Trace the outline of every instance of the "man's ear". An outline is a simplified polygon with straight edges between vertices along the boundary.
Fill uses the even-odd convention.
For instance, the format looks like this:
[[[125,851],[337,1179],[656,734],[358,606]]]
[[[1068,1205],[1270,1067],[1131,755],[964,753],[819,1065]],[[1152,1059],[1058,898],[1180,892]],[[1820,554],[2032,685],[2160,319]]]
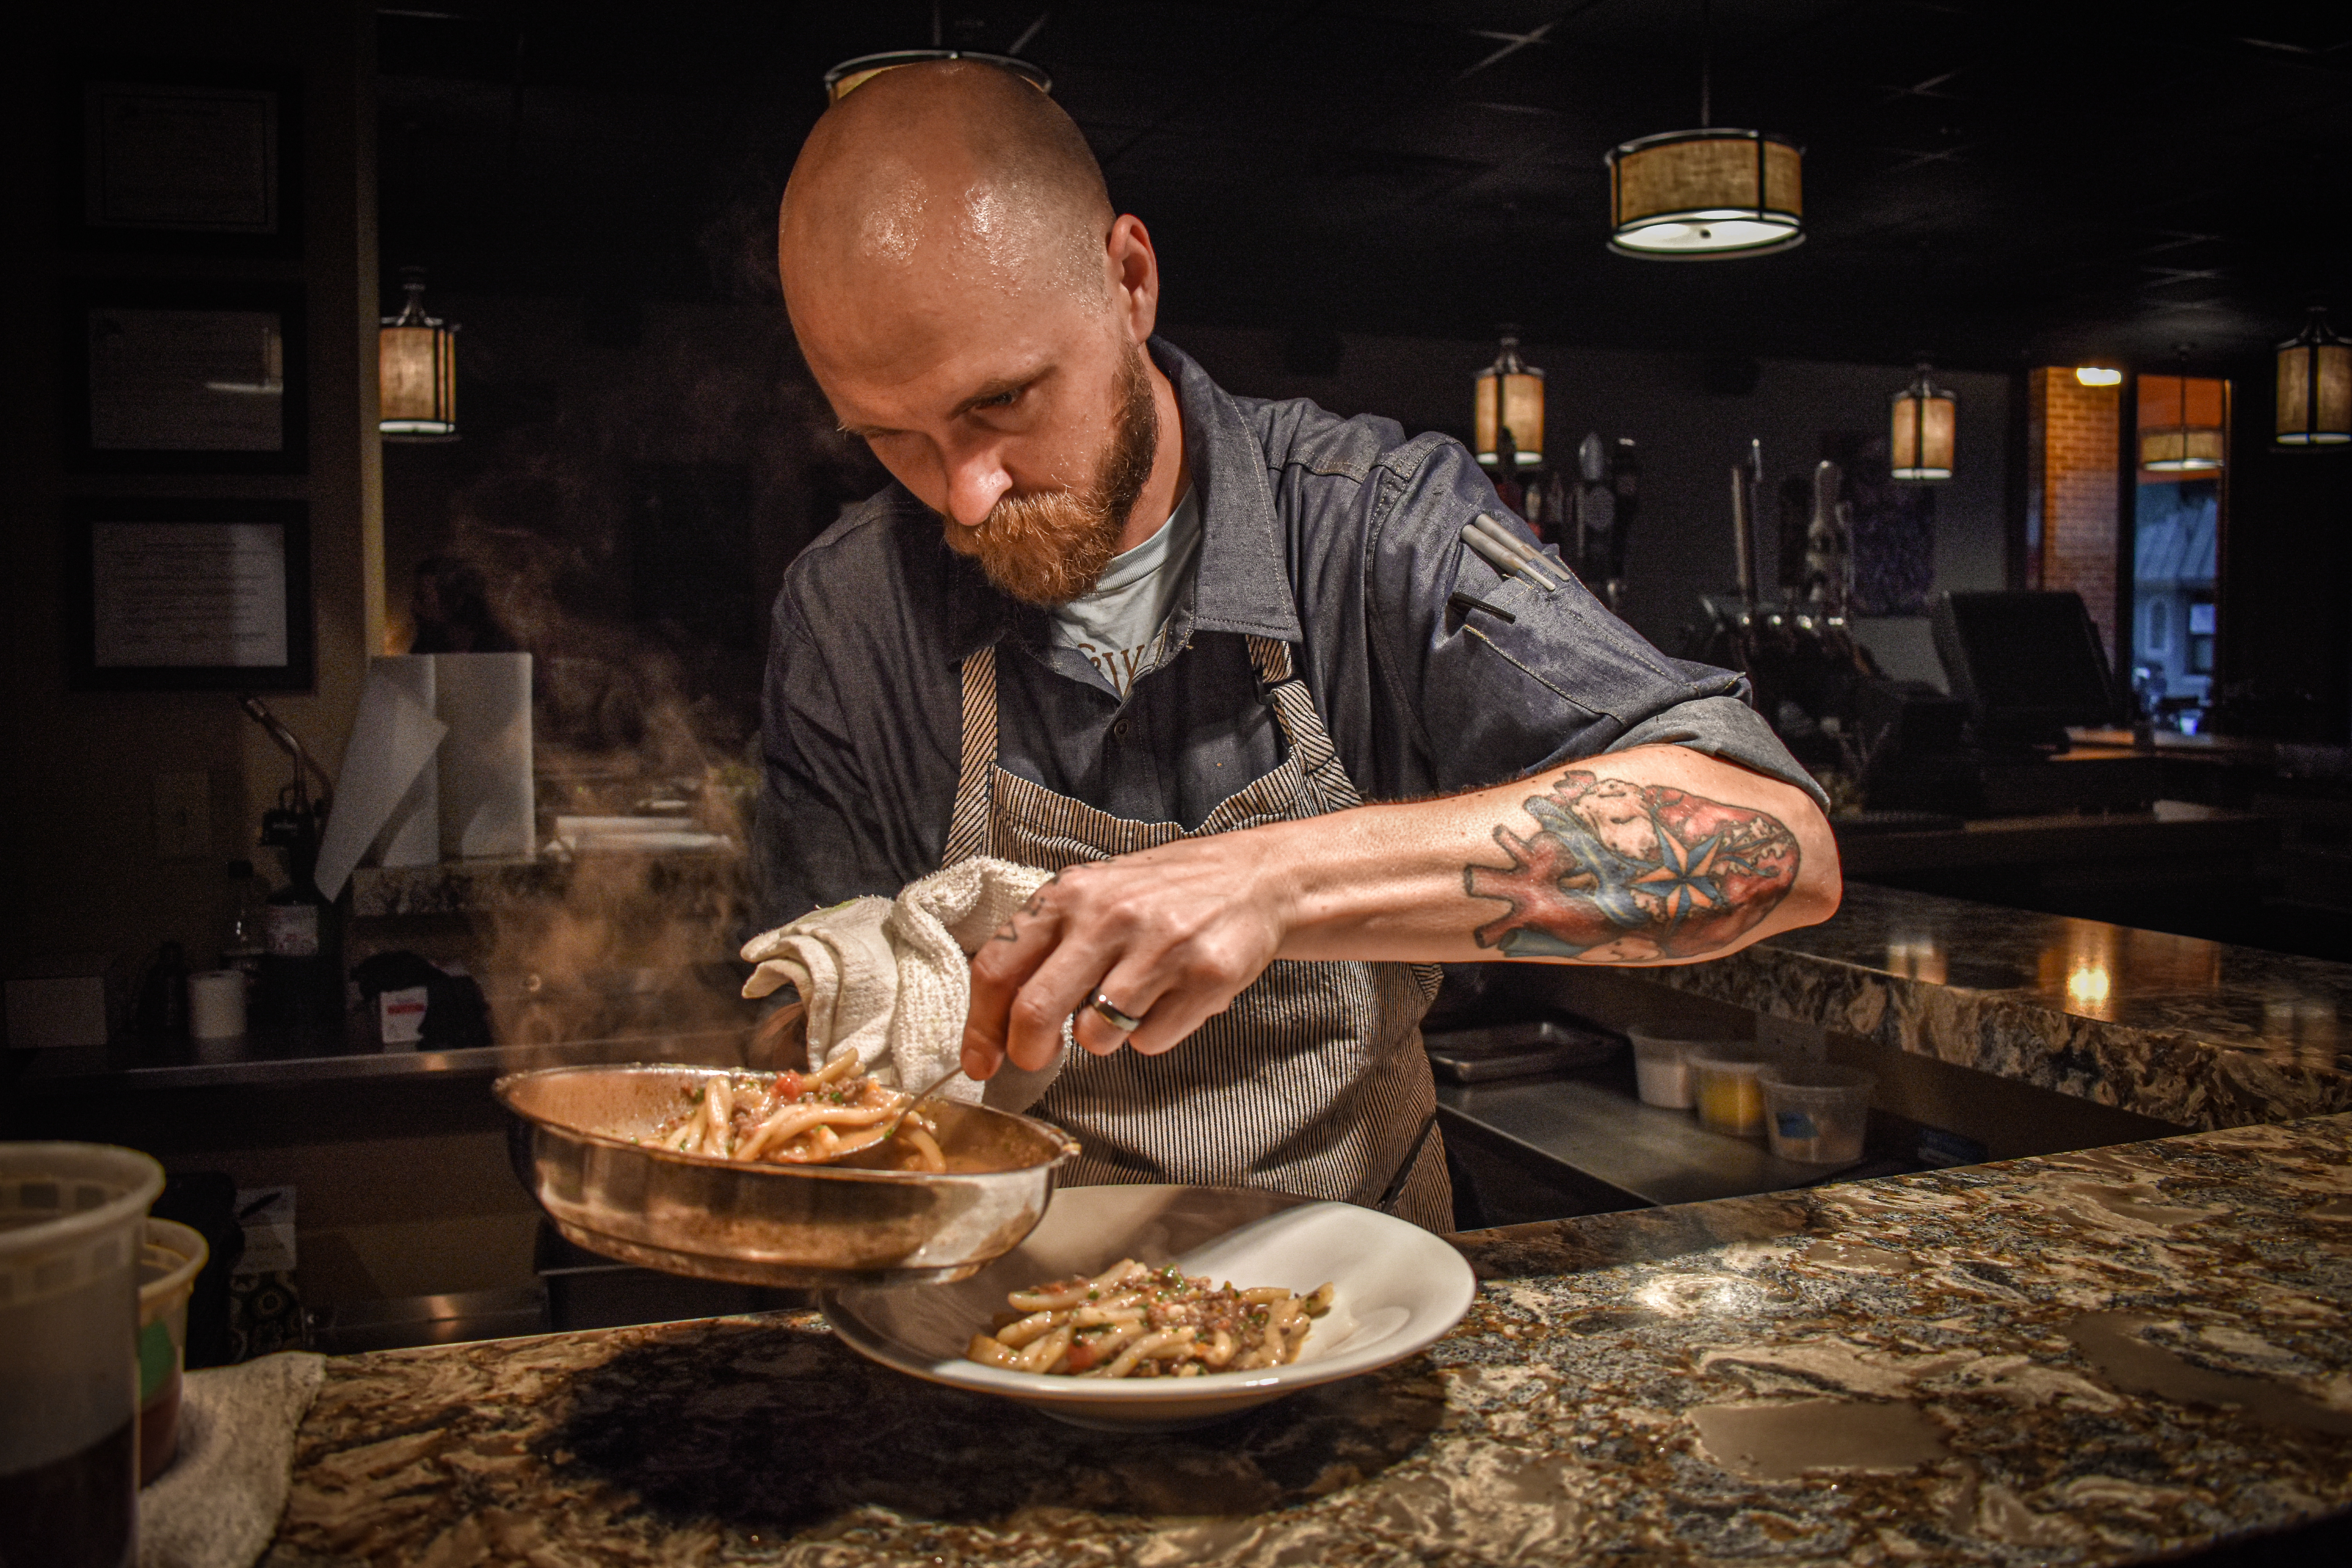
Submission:
[[[1132,215],[1122,215],[1115,221],[1106,240],[1106,250],[1122,321],[1131,339],[1139,345],[1149,339],[1155,329],[1159,283],[1156,254],[1145,225]]]

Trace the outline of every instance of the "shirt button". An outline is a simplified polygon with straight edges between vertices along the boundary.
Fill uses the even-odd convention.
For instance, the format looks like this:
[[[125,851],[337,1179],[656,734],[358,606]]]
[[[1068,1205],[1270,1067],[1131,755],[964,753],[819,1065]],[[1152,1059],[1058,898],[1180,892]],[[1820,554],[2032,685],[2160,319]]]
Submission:
[[[1111,733],[1115,739],[1124,740],[1129,732],[1131,721],[1128,717],[1120,717],[1114,721],[1111,727]]]

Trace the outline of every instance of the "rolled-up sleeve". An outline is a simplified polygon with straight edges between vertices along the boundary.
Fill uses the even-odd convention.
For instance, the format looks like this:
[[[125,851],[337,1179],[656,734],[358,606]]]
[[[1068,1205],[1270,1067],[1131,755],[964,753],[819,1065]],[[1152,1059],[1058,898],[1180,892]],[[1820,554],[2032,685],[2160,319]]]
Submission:
[[[1397,700],[1414,716],[1436,788],[1459,789],[1496,783],[1559,763],[1643,744],[1680,743],[1792,784],[1827,806],[1822,791],[1747,704],[1744,676],[1666,657],[1604,607],[1549,550],[1541,564],[1558,586],[1546,590],[1524,572],[1504,575],[1462,542],[1462,529],[1481,513],[1498,520],[1531,546],[1536,543],[1458,441],[1425,436],[1389,453],[1382,481],[1368,488],[1374,510],[1367,530],[1371,616]]]

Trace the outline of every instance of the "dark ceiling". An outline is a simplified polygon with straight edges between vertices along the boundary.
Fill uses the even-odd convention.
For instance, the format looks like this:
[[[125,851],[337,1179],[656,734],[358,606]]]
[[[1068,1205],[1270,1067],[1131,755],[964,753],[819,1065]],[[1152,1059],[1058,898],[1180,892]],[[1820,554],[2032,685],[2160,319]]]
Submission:
[[[1020,53],[1044,66],[1104,163],[1115,201],[1150,224],[1164,263],[1164,314],[1171,321],[1483,338],[1506,318],[1543,342],[1894,363],[1922,350],[1947,364],[2001,370],[2028,360],[2168,362],[2180,342],[2201,363],[2241,357],[2291,331],[2309,300],[2348,314],[2347,194],[2352,194],[2352,7],[2307,4],[1929,4],[1916,0],[1721,0],[1714,5],[1714,120],[1787,132],[1804,144],[1808,243],[1788,254],[1720,263],[1656,263],[1609,253],[1603,153],[1618,141],[1696,121],[1701,59],[1701,0],[1243,3],[992,0],[823,5],[416,0],[382,9],[382,239],[387,266],[421,261],[448,288],[628,300],[769,295],[774,202],[833,61],[931,41]]]

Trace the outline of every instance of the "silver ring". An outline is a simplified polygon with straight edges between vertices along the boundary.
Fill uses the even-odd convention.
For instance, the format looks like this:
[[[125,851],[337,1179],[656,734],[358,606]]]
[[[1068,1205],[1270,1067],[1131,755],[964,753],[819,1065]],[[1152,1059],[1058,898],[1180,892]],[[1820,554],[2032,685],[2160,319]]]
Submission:
[[[1139,1028],[1142,1020],[1126,1013],[1110,1002],[1104,994],[1098,992],[1087,1005],[1122,1033],[1131,1035]]]

